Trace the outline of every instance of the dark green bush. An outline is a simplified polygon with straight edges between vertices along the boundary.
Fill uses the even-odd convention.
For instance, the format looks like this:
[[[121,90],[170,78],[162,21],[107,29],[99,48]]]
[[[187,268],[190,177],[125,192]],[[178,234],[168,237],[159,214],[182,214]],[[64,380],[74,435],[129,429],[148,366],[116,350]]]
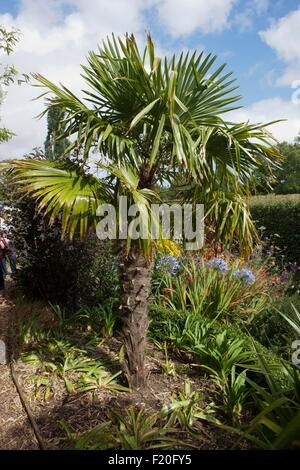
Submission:
[[[108,241],[102,242],[98,241],[95,256],[90,268],[87,281],[88,289],[87,295],[82,294],[81,304],[86,305],[95,305],[104,304],[115,305],[117,309],[120,301],[120,278],[118,258],[114,253],[112,245]]]
[[[269,239],[273,243],[276,234],[276,244],[279,250],[280,255],[284,254],[288,261],[293,262],[297,262],[300,266],[300,195],[296,194],[294,195],[277,195],[257,196],[252,198],[250,202],[251,213],[258,229],[263,228],[263,237]]]
[[[109,243],[100,242],[94,233],[90,233],[82,240],[75,236],[72,242],[67,237],[61,238],[61,225],[59,221],[49,226],[48,221],[38,214],[34,202],[28,197],[20,199],[12,197],[9,202],[12,208],[10,212],[10,221],[13,227],[11,234],[15,245],[18,263],[17,285],[24,294],[33,298],[42,300],[61,305],[69,310],[74,311],[83,306],[90,306],[104,304],[108,299],[110,303],[118,299],[119,283],[117,258],[113,253]]]
[[[167,335],[168,331],[167,323],[170,321],[175,325],[176,325],[182,330],[187,317],[189,313],[188,311],[178,311],[165,307],[155,305],[151,304],[149,307],[149,315],[150,323],[148,332],[148,336],[154,340],[162,343],[168,339]]]

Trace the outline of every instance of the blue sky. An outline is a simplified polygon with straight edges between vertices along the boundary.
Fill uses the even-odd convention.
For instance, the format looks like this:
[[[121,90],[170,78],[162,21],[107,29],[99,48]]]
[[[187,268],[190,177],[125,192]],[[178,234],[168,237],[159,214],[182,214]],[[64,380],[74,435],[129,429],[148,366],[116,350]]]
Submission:
[[[121,34],[127,31],[135,34],[141,44],[145,42],[145,31],[151,31],[160,54],[169,54],[190,48],[218,54],[218,64],[226,62],[236,78],[244,109],[233,113],[232,117],[237,120],[265,121],[282,118],[289,119],[285,123],[274,125],[273,134],[280,140],[291,140],[300,130],[300,104],[291,97],[300,84],[300,1],[290,0],[99,0],[0,0],[0,23],[10,27],[14,25],[22,31],[21,41],[9,60],[22,72],[39,72],[55,81],[61,81],[78,92],[81,87],[79,63],[83,63],[86,53],[97,46],[100,40],[112,31]],[[17,135],[10,143],[0,145],[0,158],[19,157],[28,152],[34,147],[42,145],[45,137],[46,127],[45,121],[38,121],[33,118],[43,108],[43,103],[31,102],[37,91],[30,86],[10,87],[1,111],[2,124],[14,130]],[[1,57],[0,63],[7,59]]]
[[[217,54],[219,62],[226,62],[229,69],[233,71],[239,85],[244,105],[248,105],[255,101],[274,96],[275,79],[272,87],[272,77],[280,74],[284,66],[274,50],[269,47],[260,36],[259,32],[267,30],[270,25],[294,10],[300,3],[293,0],[262,2],[267,7],[261,14],[255,14],[255,6],[247,16],[247,7],[255,2],[242,0],[235,3],[231,13],[232,23],[228,28],[220,32],[204,33],[199,30],[189,36],[174,38],[162,29],[158,16],[154,11],[149,15],[151,19],[147,22],[148,26],[160,43],[164,44],[165,48],[179,50],[187,47],[191,49],[197,48],[199,44],[204,46],[206,51]],[[290,86],[283,86],[280,91],[280,96],[289,97],[291,93]],[[245,24],[241,23],[241,16],[247,17]]]

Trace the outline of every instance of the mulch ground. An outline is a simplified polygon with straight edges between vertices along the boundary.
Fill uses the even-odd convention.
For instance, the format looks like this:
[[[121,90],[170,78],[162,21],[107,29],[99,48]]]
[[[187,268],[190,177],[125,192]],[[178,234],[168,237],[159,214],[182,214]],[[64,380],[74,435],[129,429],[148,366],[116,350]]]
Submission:
[[[19,395],[12,379],[9,362],[10,358],[8,349],[7,354],[8,364],[4,365],[0,365],[0,450],[31,450],[38,449],[38,444],[25,411],[23,408]],[[10,293],[9,283],[6,292],[1,291],[0,296],[0,338],[7,346],[9,343],[9,338],[11,314],[13,305],[9,299]]]
[[[28,377],[35,372],[35,368],[29,364],[25,364],[20,361],[15,365],[19,379],[30,403],[30,407],[48,449],[56,449],[63,448],[65,444],[62,439],[64,435],[59,424],[63,420],[68,423],[69,428],[74,432],[79,433],[90,430],[98,424],[108,419],[109,410],[113,410],[122,414],[132,405],[138,408],[144,407],[149,414],[155,413],[172,400],[172,396],[176,390],[182,390],[185,378],[189,377],[192,389],[201,389],[204,395],[210,387],[207,382],[194,378],[192,373],[187,370],[184,375],[175,379],[163,374],[152,357],[147,364],[149,374],[148,385],[145,390],[133,393],[112,391],[105,389],[98,390],[94,393],[76,393],[68,394],[63,381],[57,378],[53,386],[54,393],[48,401],[38,400],[32,393],[32,387],[28,381]],[[232,447],[236,438],[206,423],[201,428],[200,432],[201,438],[194,441],[188,434],[182,433],[182,442],[195,446],[200,449],[228,449]],[[203,405],[208,402],[204,400]]]
[[[162,406],[170,402],[176,390],[182,390],[185,380],[189,378],[192,390],[199,389],[204,396],[203,407],[207,404],[214,395],[214,386],[187,364],[173,357],[178,372],[176,378],[164,374],[159,364],[164,358],[163,353],[150,345],[147,354],[148,387],[141,391],[132,393],[126,392],[117,392],[102,388],[93,393],[68,393],[63,380],[56,376],[52,383],[50,399],[46,400],[42,397],[38,397],[34,391],[34,386],[30,380],[30,376],[39,372],[34,365],[25,363],[18,359],[15,364],[15,369],[19,383],[28,403],[32,414],[37,424],[46,449],[60,449],[65,447],[64,434],[60,425],[60,421],[65,421],[73,432],[80,433],[91,429],[98,424],[107,420],[109,411],[113,410],[123,413],[132,405],[138,408],[144,407],[147,413],[151,414],[161,410]],[[38,444],[11,377],[9,365],[0,366],[0,449],[38,449]],[[190,444],[199,449],[232,449],[237,437],[227,433],[204,421],[200,428],[200,439],[194,440],[186,433],[179,434],[183,443]],[[8,294],[0,296],[0,326],[1,338],[7,340],[9,332],[9,324],[14,311],[12,302],[8,300]],[[113,337],[100,351],[104,357],[114,357],[120,348],[121,342]],[[247,449],[248,445],[243,442],[239,444],[239,449]]]

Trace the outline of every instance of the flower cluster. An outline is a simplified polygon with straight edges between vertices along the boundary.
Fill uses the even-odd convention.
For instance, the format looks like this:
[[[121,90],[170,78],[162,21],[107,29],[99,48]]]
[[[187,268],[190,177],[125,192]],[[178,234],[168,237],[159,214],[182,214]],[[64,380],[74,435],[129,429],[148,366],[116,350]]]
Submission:
[[[245,284],[252,284],[254,281],[255,283],[255,276],[253,272],[249,269],[237,269],[233,274],[234,277],[240,278],[241,281]]]
[[[182,256],[182,251],[181,249],[174,241],[170,240],[162,240],[157,242],[157,247],[160,252],[173,256],[178,258],[178,257]]]
[[[275,285],[286,284],[290,279],[290,275],[288,271],[286,270],[280,275],[274,275],[273,280],[273,281]]]
[[[156,265],[156,269],[163,269],[169,272],[170,274],[175,275],[178,270],[180,266],[180,264],[178,260],[175,256],[167,255],[166,256],[162,256]]]
[[[213,242],[208,249],[207,247],[204,251],[204,258],[208,260],[217,256],[223,252],[222,246],[220,245],[215,245]]]
[[[216,257],[207,262],[207,266],[210,268],[216,269],[220,271],[226,271],[229,269],[228,266],[227,262],[222,258],[220,258]]]

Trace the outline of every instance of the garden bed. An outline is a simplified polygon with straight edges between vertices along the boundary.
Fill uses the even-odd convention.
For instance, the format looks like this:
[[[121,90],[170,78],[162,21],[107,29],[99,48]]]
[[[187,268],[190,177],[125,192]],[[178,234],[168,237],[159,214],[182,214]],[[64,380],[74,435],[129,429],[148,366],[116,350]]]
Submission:
[[[147,416],[159,414],[163,407],[171,403],[174,399],[174,394],[183,390],[185,382],[189,383],[192,391],[198,390],[204,398],[199,406],[205,408],[211,399],[215,399],[215,384],[185,361],[175,356],[171,358],[177,376],[167,375],[162,369],[161,365],[165,359],[164,354],[150,343],[147,352],[146,368],[148,377],[148,384],[146,388],[135,392],[110,390],[106,387],[99,387],[91,392],[79,392],[75,390],[71,393],[67,391],[64,379],[54,374],[48,373],[36,364],[25,362],[20,358],[16,361],[15,368],[20,385],[24,392],[34,418],[37,424],[47,449],[57,449],[68,448],[70,444],[63,429],[63,423],[67,423],[68,428],[72,433],[80,435],[107,421],[111,411],[124,415],[126,410],[133,406],[138,410],[143,409]],[[197,432],[193,436],[188,432],[178,429],[168,435],[177,441],[175,448],[218,449],[232,449],[235,445],[237,437],[203,420],[197,422]],[[92,359],[111,361],[108,369],[112,374],[116,372],[117,357],[122,345],[120,338],[109,338],[101,345],[92,351]],[[75,383],[81,373],[69,372],[68,377],[70,382]],[[45,324],[49,329],[49,308],[45,307],[43,313]],[[251,447],[244,441],[240,441],[237,447],[243,449]],[[157,424],[163,426],[165,420],[159,419]],[[121,377],[118,381],[121,385],[125,385]],[[44,384],[49,383],[49,391]],[[23,315],[26,310],[23,305]],[[27,309],[33,308],[27,305]]]

